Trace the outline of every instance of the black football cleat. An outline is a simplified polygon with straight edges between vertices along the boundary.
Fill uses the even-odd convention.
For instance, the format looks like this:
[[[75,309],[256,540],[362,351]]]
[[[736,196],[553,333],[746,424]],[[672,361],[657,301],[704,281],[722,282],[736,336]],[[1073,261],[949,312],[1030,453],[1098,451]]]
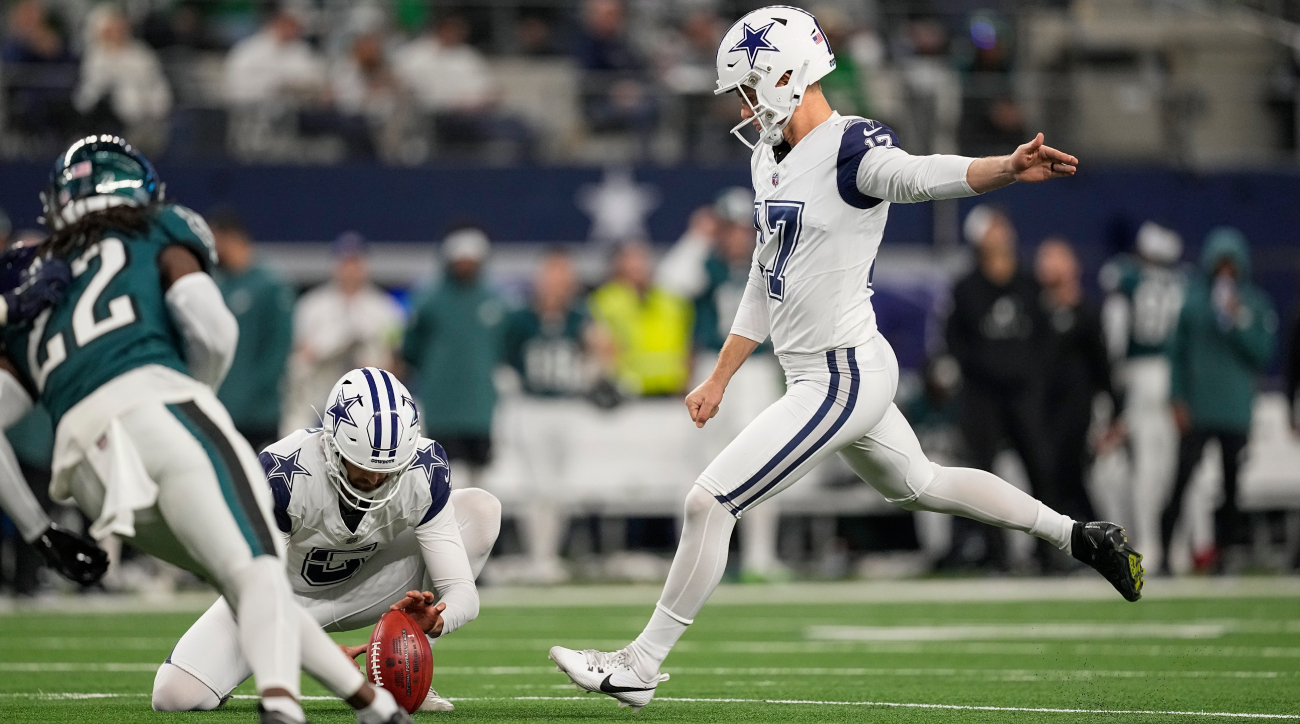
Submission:
[[[1095,569],[1109,581],[1126,600],[1136,603],[1141,597],[1145,573],[1142,563],[1142,555],[1130,546],[1124,527],[1108,522],[1090,522],[1085,524],[1076,521],[1073,529],[1071,543],[1073,557]]]

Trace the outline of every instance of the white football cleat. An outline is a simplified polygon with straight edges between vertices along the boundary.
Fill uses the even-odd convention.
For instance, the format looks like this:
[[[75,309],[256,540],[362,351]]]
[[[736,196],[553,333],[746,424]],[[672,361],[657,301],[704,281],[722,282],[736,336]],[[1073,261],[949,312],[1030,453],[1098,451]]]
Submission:
[[[642,680],[632,667],[630,657],[625,649],[614,652],[601,652],[593,650],[576,651],[557,646],[550,649],[549,657],[557,666],[581,690],[609,695],[618,701],[621,707],[631,706],[634,712],[648,704],[654,695],[657,684],[669,679],[669,674],[659,674],[654,681],[648,682]]]
[[[424,700],[416,711],[437,711],[442,712],[453,711],[455,708],[454,704],[445,698],[441,697],[435,690],[430,689]]]

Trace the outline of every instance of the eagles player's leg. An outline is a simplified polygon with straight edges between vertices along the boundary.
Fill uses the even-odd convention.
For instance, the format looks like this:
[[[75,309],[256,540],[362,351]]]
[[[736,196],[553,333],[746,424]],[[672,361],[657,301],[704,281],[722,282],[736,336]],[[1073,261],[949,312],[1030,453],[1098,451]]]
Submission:
[[[405,721],[404,716],[387,693],[376,691],[293,599],[278,552],[279,541],[271,532],[269,487],[253,484],[263,473],[247,443],[238,436],[220,404],[208,394],[197,394],[195,399],[170,405],[142,405],[120,419],[135,448],[141,451],[149,476],[159,484],[157,509],[161,522],[199,568],[209,574],[230,603],[238,624],[238,647],[252,671],[262,698],[264,721],[303,721],[299,698],[299,671],[302,667],[359,710],[359,720],[370,722]],[[207,687],[225,696],[220,685]]]

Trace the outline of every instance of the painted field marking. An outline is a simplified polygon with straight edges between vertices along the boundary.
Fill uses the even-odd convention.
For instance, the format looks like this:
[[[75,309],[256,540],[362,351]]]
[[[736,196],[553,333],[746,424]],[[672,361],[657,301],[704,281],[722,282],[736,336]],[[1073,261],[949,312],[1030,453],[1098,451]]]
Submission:
[[[1198,716],[1261,719],[1298,720],[1300,714],[1284,714],[1228,712],[1052,708],[1044,707],[1011,707],[898,702],[797,700],[719,698],[658,697],[655,702],[694,703],[730,703],[819,706],[848,706],[1006,712],[1079,714]],[[137,697],[145,697],[149,694],[75,693],[24,693],[8,694],[0,693],[0,698],[25,698],[47,700],[70,700]],[[453,702],[494,701],[574,701],[595,702],[601,700],[586,696],[520,696],[516,697],[449,697]],[[301,696],[303,701],[338,701],[334,696]],[[234,699],[249,700],[258,699],[253,695],[234,695]]]
[[[0,662],[0,672],[26,673],[69,672],[154,673],[159,667],[160,663],[95,663],[73,662],[34,662],[28,663]]]
[[[990,624],[932,626],[810,626],[805,629],[805,639],[824,641],[861,641],[878,642],[917,641],[1024,640],[1063,639],[1191,639],[1218,638],[1230,632],[1229,624],[1217,623],[1187,624],[1135,623],[1113,624],[1083,623],[1033,623],[1016,625]]]

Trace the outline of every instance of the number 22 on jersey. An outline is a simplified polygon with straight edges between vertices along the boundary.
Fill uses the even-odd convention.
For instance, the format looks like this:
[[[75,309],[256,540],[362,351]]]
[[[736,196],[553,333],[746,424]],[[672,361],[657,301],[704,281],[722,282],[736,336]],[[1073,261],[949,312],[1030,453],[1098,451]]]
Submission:
[[[107,305],[108,315],[102,319],[95,319],[95,306],[109,284],[126,266],[127,258],[124,242],[116,238],[106,238],[87,249],[69,265],[75,279],[87,273],[94,258],[100,258],[100,266],[76,302],[71,317],[71,343],[81,349],[103,335],[135,322],[137,318],[131,298],[125,294],[110,300]],[[56,332],[45,344],[45,361],[38,364],[38,352],[53,308],[47,308],[36,319],[28,341],[29,366],[38,389],[43,390],[49,374],[67,359],[68,331]]]

